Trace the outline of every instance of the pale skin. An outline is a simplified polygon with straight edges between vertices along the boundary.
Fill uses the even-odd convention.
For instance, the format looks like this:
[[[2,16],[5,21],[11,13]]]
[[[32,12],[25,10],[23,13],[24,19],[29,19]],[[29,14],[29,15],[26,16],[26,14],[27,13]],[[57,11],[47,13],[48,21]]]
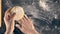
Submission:
[[[14,19],[15,14],[14,14],[11,16],[9,12],[11,10],[9,9],[5,12],[4,21],[6,26],[6,30],[5,34],[13,34],[14,28],[14,24],[15,24],[13,19]]]
[[[35,29],[33,24],[31,20],[25,15],[22,19],[17,22],[21,25],[16,24],[16,27],[20,29],[23,33],[28,34],[38,34],[38,33]]]
[[[15,19],[14,21],[15,12],[12,16],[10,13],[10,10],[12,9],[8,9],[5,13],[4,20],[6,26],[6,30],[5,34],[13,34],[14,29],[14,25],[19,29],[25,34],[38,34],[38,33],[35,29],[33,24],[31,20],[25,15],[22,19],[18,20],[18,23],[20,23],[15,25],[15,21],[14,23]]]

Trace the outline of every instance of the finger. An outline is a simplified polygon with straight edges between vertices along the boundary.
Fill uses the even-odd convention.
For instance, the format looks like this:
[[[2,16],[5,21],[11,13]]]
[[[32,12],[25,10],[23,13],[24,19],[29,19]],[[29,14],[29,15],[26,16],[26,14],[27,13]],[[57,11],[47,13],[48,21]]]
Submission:
[[[26,19],[25,17],[23,18],[24,22],[23,24],[24,26],[25,27],[29,29],[32,29],[30,28],[34,29],[33,25],[32,24],[32,23],[27,20]],[[27,26],[28,27],[26,27],[26,26]]]
[[[23,20],[25,25],[27,26],[29,23],[28,19],[27,21],[25,17],[24,16]]]
[[[12,18],[16,15],[15,14],[14,12],[11,16],[11,12],[10,12],[12,8],[10,8],[5,12],[5,16],[4,16],[7,20],[14,19]]]
[[[11,14],[10,13],[11,8],[9,8],[5,13],[4,17],[7,21],[8,19],[9,16],[7,16]]]
[[[27,22],[23,20],[25,19],[21,19],[20,22],[23,24],[21,25],[26,25],[25,22]]]
[[[17,21],[21,28],[22,28],[22,27],[24,24],[24,22],[22,18],[21,20]]]
[[[27,19],[26,20],[30,21],[28,17],[26,16],[28,15],[23,16]]]
[[[15,15],[15,12],[12,16],[10,13],[7,13],[4,18],[7,20],[13,20],[13,19]]]
[[[20,30],[22,30],[22,26],[21,28],[19,24],[14,25]]]
[[[20,20],[20,23],[22,23],[21,25],[22,25],[22,28],[24,28],[27,29],[27,27],[29,28],[28,25],[26,22],[24,18]],[[27,26],[27,27],[26,27]]]
[[[26,14],[25,17],[28,22],[28,24],[29,22],[31,26],[34,30],[33,20],[32,22],[27,16]]]
[[[27,16],[27,15],[24,16],[25,18],[28,22],[29,23],[33,25],[33,23]]]
[[[10,14],[11,19],[13,19],[16,14],[16,13],[11,14],[13,15]]]
[[[15,20],[16,24],[20,25],[20,27],[22,27],[22,23],[19,21],[20,22],[16,21]]]
[[[29,23],[33,23],[27,16],[26,14],[25,16],[24,16]]]
[[[19,23],[26,23],[27,21],[25,17],[24,17],[17,22]]]
[[[12,8],[10,8],[6,10],[5,15],[7,15],[7,13],[10,13],[11,9]]]
[[[24,33],[26,32],[24,31],[26,31],[24,27],[20,27],[20,25],[16,24],[16,27]]]
[[[26,16],[27,17],[23,17],[23,19],[19,21],[21,22],[26,26],[29,26],[34,28],[33,25],[34,24],[30,22],[28,17]],[[28,25],[28,24],[29,24],[30,25]]]

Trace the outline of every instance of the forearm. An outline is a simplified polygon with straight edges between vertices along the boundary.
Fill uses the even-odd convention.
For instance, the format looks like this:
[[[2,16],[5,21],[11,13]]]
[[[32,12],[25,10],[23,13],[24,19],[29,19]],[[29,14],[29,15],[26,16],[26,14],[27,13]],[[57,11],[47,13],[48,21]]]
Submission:
[[[35,30],[31,30],[28,32],[23,33],[25,34],[37,34],[39,33]]]
[[[35,30],[33,30],[32,32],[31,30],[32,34],[37,34],[39,33]]]
[[[13,34],[14,28],[14,23],[12,22],[11,21],[9,25],[6,25],[6,30],[5,34]]]

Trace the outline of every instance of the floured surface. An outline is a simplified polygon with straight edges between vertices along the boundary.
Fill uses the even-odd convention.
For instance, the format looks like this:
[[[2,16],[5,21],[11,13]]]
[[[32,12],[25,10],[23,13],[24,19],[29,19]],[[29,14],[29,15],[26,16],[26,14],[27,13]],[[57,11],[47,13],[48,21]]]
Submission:
[[[19,5],[25,8],[24,9],[27,15],[34,21],[34,24],[36,24],[36,28],[38,32],[41,34],[60,34],[60,19],[59,18],[60,18],[59,14],[60,15],[60,0],[48,0],[48,1],[45,1],[47,5],[45,5],[47,7],[47,5],[48,5],[49,8],[48,8],[48,10],[45,10],[43,8],[46,8],[43,5],[42,8],[40,8],[41,6],[40,7],[38,6],[39,1],[37,2],[37,0],[34,0],[34,1],[33,0],[26,0],[26,1],[22,0],[22,3],[21,0],[8,0],[6,1],[6,0],[3,0],[3,14],[5,12],[6,9],[8,9],[9,7],[16,6],[16,5]],[[15,29],[15,32],[16,34],[22,34],[19,32],[19,30],[16,30],[17,28]],[[56,18],[56,15],[57,15],[58,19],[55,20],[55,19],[53,19],[54,18],[54,15],[55,15],[55,18]],[[5,29],[3,25],[3,29],[0,30],[3,32]],[[47,24],[47,21],[50,21],[51,23],[48,22]],[[39,11],[38,9],[40,9]],[[41,1],[44,1],[44,0]],[[25,2],[27,2],[25,3]],[[29,4],[27,5],[27,4]],[[37,9],[37,8],[39,8]],[[3,22],[4,23],[4,21]],[[52,21],[54,21],[52,22]],[[8,8],[7,8],[8,7]],[[36,7],[36,8],[35,7]],[[55,14],[54,14],[55,13]],[[54,14],[54,15],[53,15]],[[51,21],[50,20],[51,20]]]

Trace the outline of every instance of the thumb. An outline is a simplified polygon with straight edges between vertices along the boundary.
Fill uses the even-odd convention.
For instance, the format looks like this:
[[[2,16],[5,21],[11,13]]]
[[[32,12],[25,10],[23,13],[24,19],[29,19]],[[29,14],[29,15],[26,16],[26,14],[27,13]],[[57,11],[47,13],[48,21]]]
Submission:
[[[22,30],[22,27],[18,24],[14,25],[20,30]]]
[[[11,16],[11,20],[12,19],[15,17],[16,13],[14,13],[9,16]]]

